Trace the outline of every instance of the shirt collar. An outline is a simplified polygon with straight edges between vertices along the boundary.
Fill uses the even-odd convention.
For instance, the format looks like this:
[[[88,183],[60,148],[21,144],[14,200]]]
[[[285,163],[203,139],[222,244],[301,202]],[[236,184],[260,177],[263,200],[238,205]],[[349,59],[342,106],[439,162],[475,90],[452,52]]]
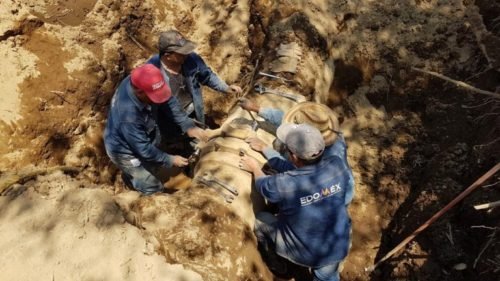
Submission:
[[[131,82],[129,82],[127,86],[127,93],[130,98],[132,101],[141,111],[145,109],[149,111],[151,110],[151,105],[147,104],[144,103],[139,100],[135,94],[135,91],[131,84]]]
[[[171,74],[169,71],[168,71],[166,66],[160,58],[161,68],[163,69],[161,69],[169,78]],[[183,75],[184,65],[181,66],[181,71],[178,73],[181,75]]]
[[[166,65],[165,65],[161,59],[160,58],[160,62],[163,69],[164,70],[166,71],[167,69]]]

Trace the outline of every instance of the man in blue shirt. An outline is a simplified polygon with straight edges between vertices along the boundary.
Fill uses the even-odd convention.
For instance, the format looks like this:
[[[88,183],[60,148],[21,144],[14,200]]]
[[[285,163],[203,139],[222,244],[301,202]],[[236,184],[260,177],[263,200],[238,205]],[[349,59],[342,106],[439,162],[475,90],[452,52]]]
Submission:
[[[277,216],[267,212],[256,213],[255,233],[259,243],[266,250],[274,250],[280,256],[296,264],[312,268],[315,281],[339,281],[339,266],[349,251],[351,223],[345,202],[345,198],[349,183],[349,168],[345,166],[339,157],[331,157],[326,160],[322,160],[323,153],[325,148],[323,137],[319,130],[307,124],[282,124],[277,131],[277,136],[285,145],[290,160],[298,168],[286,172],[270,176],[266,176],[255,159],[244,155],[240,162],[240,168],[253,173],[255,180],[255,187],[262,196],[269,202],[277,204],[279,210]]]
[[[155,66],[160,69],[165,79],[169,83],[173,95],[177,97],[182,108],[199,123],[205,124],[204,108],[201,85],[205,85],[219,92],[226,93],[241,93],[241,88],[236,85],[228,85],[222,80],[208,67],[200,56],[194,52],[196,45],[192,41],[188,40],[181,34],[177,31],[172,30],[161,33],[159,39],[159,54],[155,55],[146,62]]]
[[[322,135],[325,143],[325,151],[322,159],[326,160],[331,157],[338,157],[343,161],[345,166],[349,167],[347,157],[347,146],[343,136],[339,129],[339,123],[335,113],[327,106],[319,103],[311,102],[305,102],[299,103],[294,106],[285,114],[282,110],[268,107],[262,107],[246,99],[240,100],[240,106],[244,109],[255,112],[268,122],[277,127],[284,123],[307,123],[318,129]],[[268,161],[268,165],[274,170],[278,172],[284,172],[296,168],[291,162],[283,157],[277,150],[281,150],[279,146],[280,140],[276,139],[276,149],[269,146],[261,140],[255,137],[246,139],[252,149],[262,153]],[[350,204],[354,196],[354,178],[352,172],[349,168],[349,183],[346,198],[346,205]]]
[[[158,113],[163,112],[168,118],[181,127],[188,136],[203,140],[207,139],[205,131],[197,127],[181,108],[176,98],[171,95],[171,90],[158,69],[152,65],[147,64],[134,69],[120,84],[113,97],[104,134],[104,142],[107,153],[113,163],[119,167],[122,172],[122,177],[127,185],[146,195],[161,192],[164,188],[162,183],[156,176],[161,167],[183,167],[188,165],[188,159],[178,155],[169,155],[158,148],[162,136],[158,127]],[[162,137],[172,137],[172,135],[165,135]]]

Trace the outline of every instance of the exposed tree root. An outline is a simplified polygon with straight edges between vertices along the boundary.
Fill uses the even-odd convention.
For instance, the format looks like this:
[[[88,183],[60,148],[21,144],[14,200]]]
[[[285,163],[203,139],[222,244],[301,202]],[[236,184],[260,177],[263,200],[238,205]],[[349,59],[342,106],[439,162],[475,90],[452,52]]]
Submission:
[[[455,84],[455,85],[466,89],[475,93],[486,95],[499,99],[500,99],[500,94],[492,92],[479,89],[472,86],[464,82],[452,79],[436,72],[429,71],[422,69],[414,67],[412,67],[412,70],[414,70],[418,72],[429,74],[433,76],[437,77],[451,83]]]

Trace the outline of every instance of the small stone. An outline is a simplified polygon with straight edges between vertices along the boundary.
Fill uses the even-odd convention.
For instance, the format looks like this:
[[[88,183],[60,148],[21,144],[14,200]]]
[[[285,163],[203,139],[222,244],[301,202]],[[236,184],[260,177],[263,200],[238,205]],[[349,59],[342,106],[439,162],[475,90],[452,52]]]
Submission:
[[[466,269],[467,267],[468,266],[464,263],[460,263],[455,265],[454,264],[453,268],[458,271],[462,271]]]

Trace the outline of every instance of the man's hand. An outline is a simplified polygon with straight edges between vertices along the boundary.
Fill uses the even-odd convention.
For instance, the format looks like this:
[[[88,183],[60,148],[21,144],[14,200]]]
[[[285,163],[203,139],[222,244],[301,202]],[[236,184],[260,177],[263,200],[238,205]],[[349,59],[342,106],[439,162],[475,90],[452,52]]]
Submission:
[[[240,169],[250,172],[255,174],[256,171],[260,170],[260,167],[258,162],[253,158],[246,155],[240,159],[239,166]]]
[[[189,129],[186,132],[189,137],[195,138],[199,140],[204,142],[208,141],[208,136],[206,132],[202,129],[198,127],[193,127]]]
[[[231,86],[230,84],[227,92],[229,93],[236,94],[240,94],[242,93],[242,89],[238,85],[232,84]]]
[[[178,155],[174,155],[173,158],[173,166],[180,167],[184,167],[188,165],[189,164],[188,159],[187,159],[183,157]]]
[[[250,137],[244,140],[247,142],[253,150],[260,152],[264,152],[262,151],[269,146],[260,139],[256,137]]]
[[[253,111],[258,113],[260,109],[260,107],[255,103],[245,98],[240,98],[238,102],[240,107],[244,109],[249,111]]]

